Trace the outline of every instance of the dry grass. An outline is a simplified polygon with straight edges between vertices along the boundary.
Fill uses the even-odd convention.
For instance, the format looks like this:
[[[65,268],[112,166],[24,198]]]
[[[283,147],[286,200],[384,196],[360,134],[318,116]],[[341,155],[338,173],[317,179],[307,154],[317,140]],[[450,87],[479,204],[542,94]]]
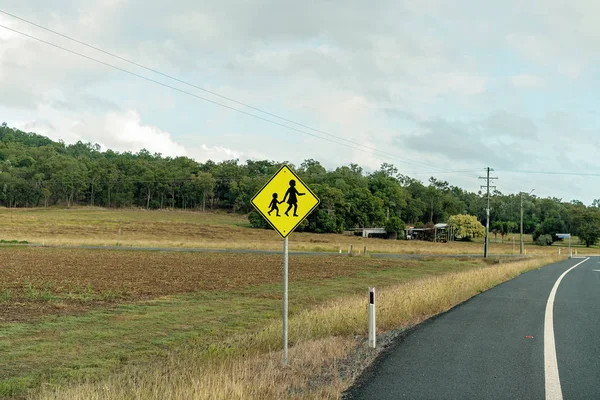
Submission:
[[[244,215],[208,212],[125,210],[109,210],[97,208],[57,209],[0,209],[0,240],[24,240],[34,243],[49,245],[89,245],[143,247],[258,249],[269,250],[279,250],[282,246],[280,237],[274,231],[250,229]],[[392,241],[377,239],[364,239],[359,237],[337,234],[294,233],[290,239],[290,250],[323,251],[337,252],[341,249],[346,254],[352,245],[354,251],[362,251],[365,246],[369,252],[413,254],[482,254],[483,244],[458,242],[446,243],[434,243],[419,241]],[[490,254],[510,254],[519,252],[518,234],[514,244],[508,238],[502,243],[492,238],[490,245]],[[530,235],[525,236],[527,254],[558,254],[558,246],[546,247],[533,246]],[[580,248],[578,254],[588,254],[599,250]]]
[[[280,346],[281,326],[276,322],[257,333],[237,337],[210,351],[193,347],[171,354],[168,361],[141,368],[133,369],[104,381],[87,383],[65,388],[47,388],[39,394],[39,399],[164,399],[313,398],[339,398],[342,393],[354,381],[362,366],[349,372],[344,369],[344,361],[357,347],[352,335],[364,335],[366,324],[366,304],[364,295],[346,297],[297,314],[290,322],[291,362],[290,369],[280,367],[281,353],[275,350]],[[510,279],[526,271],[540,267],[558,258],[544,258],[493,265],[478,269],[418,280],[381,290],[378,295],[378,330],[387,330],[410,327],[502,282]]]
[[[87,383],[67,389],[46,389],[38,399],[79,399],[84,400],[111,399],[251,399],[312,398],[337,398],[339,393],[344,390],[343,380],[337,378],[336,364],[330,361],[342,359],[354,348],[354,340],[346,338],[333,337],[304,343],[291,349],[289,355],[293,362],[289,368],[281,368],[281,352],[271,352],[247,358],[218,358],[195,362],[188,358],[182,359],[172,356],[161,368],[132,370],[125,381],[122,376],[114,376],[101,383]],[[315,385],[316,372],[320,376],[321,385]]]

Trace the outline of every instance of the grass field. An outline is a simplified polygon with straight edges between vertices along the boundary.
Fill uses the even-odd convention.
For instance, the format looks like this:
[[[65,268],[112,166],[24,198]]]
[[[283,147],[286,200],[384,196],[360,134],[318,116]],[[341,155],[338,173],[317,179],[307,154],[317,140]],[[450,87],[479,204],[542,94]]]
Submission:
[[[550,257],[495,265],[481,259],[443,259],[399,260],[333,255],[316,257],[290,256],[290,345],[296,361],[288,371],[279,369],[281,326],[281,255],[105,250],[7,245],[0,247],[0,384],[0,397],[82,398],[243,398],[247,393],[256,398],[336,398],[351,381],[355,372],[341,371],[342,361],[356,349],[356,335],[364,335],[364,295],[368,286],[376,286],[381,294],[381,328],[388,329],[410,326],[521,272],[546,264]],[[184,248],[281,249],[282,241],[275,232],[248,228],[246,218],[237,214],[77,208],[73,209],[0,209],[0,242],[24,241],[48,245],[105,245]],[[413,254],[481,254],[482,243],[438,243],[365,239],[346,235],[294,233],[289,241],[291,250],[332,251],[368,248],[369,252],[387,252]],[[514,245],[491,242],[491,254],[511,253]],[[528,254],[556,254],[558,250],[527,244]]]
[[[282,246],[280,237],[272,230],[251,229],[245,216],[236,214],[205,212],[125,210],[109,210],[97,208],[53,209],[0,209],[0,240],[15,240],[48,245],[93,245],[150,247],[256,249],[279,250]],[[418,241],[393,241],[378,239],[364,239],[359,237],[337,234],[294,233],[290,238],[290,250],[345,252],[352,246],[354,251],[362,251],[365,245],[370,252],[417,254],[481,254],[483,245],[481,239],[472,243],[459,242],[445,243],[434,243]],[[519,236],[515,235],[514,244],[511,236],[502,243],[492,237],[490,244],[490,254],[506,254],[519,253]],[[565,244],[543,247],[533,245],[530,234],[524,236],[527,254],[558,254],[557,246],[566,247]],[[581,253],[598,252],[598,249],[584,249],[575,238],[573,244]]]
[[[281,256],[241,254],[170,253],[13,247],[0,249],[2,272],[0,276],[0,352],[4,356],[0,368],[0,394],[4,396],[20,396],[42,384],[51,385],[87,378],[103,377],[128,365],[138,365],[163,356],[173,349],[191,343],[209,354],[212,347],[232,336],[263,326],[279,316],[281,307]],[[344,257],[292,257],[290,261],[290,315],[295,315],[330,300],[365,292],[368,286],[385,287],[425,277],[482,268],[487,265],[482,260],[407,261]]]
[[[209,296],[173,305],[173,298],[166,300],[163,308],[121,311],[125,316],[116,324],[114,320],[101,317],[89,322],[84,330],[74,322],[65,326],[64,322],[44,329],[56,332],[58,327],[74,328],[79,338],[85,332],[86,352],[71,338],[62,348],[55,350],[57,354],[73,355],[73,347],[80,349],[72,359],[80,362],[73,376],[71,368],[63,368],[66,376],[46,375],[43,389],[32,397],[43,399],[153,399],[338,398],[372,357],[361,340],[366,330],[366,283],[378,285],[378,329],[385,330],[409,327],[421,321],[521,273],[544,265],[553,259],[543,258],[492,265],[485,264],[481,261],[418,261],[407,278],[397,274],[405,267],[387,269],[377,272],[364,272],[336,279],[299,281],[293,284],[292,304],[296,304],[290,318],[290,368],[281,368],[281,321],[276,319],[281,305],[276,289],[269,285],[216,297],[216,302],[212,303]],[[163,320],[170,317],[170,325],[185,317],[187,325],[197,324],[201,334],[189,336],[186,340],[168,342],[165,337],[152,341],[153,331],[168,332],[170,328]],[[98,379],[90,379],[74,385],[60,385],[65,378],[74,379],[87,372],[89,378],[93,372]],[[134,326],[135,341],[122,326]],[[148,358],[148,341],[156,353],[156,357]],[[118,358],[102,365],[100,361],[116,354]],[[352,354],[363,351],[367,357],[349,358]],[[222,307],[222,318],[213,310],[211,306]],[[39,340],[32,343],[26,340],[31,348],[40,346]],[[114,329],[120,330],[117,336],[106,334]],[[261,294],[258,298],[249,297],[250,293]],[[117,373],[107,374],[110,367]],[[26,369],[27,376],[33,373]]]

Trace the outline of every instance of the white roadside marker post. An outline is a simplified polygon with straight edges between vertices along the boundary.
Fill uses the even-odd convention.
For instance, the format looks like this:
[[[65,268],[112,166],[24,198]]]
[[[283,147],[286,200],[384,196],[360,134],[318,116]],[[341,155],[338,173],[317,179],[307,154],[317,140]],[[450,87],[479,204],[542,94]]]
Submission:
[[[376,320],[375,299],[375,287],[369,289],[369,300],[368,313],[369,335],[369,347],[376,348]]]
[[[569,234],[569,248],[570,258],[572,258],[573,257],[571,245],[571,239]]]

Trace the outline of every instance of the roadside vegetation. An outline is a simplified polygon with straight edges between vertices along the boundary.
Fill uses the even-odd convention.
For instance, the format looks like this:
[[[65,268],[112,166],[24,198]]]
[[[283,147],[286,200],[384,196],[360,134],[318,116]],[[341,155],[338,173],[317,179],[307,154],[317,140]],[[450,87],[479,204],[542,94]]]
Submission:
[[[252,329],[247,325],[245,332],[231,333],[228,338],[209,344],[200,340],[190,340],[183,346],[170,349],[153,361],[143,365],[128,364],[117,373],[106,375],[98,381],[91,379],[73,385],[47,384],[34,397],[40,399],[121,399],[130,398],[149,399],[204,398],[225,399],[262,398],[339,398],[377,353],[366,349],[366,284],[371,280],[362,280],[363,290],[355,290],[355,294],[339,292],[334,298],[328,296],[315,303],[302,307],[292,314],[290,322],[290,368],[281,367],[281,323],[272,315]],[[557,258],[540,258],[492,265],[477,261],[470,267],[436,276],[415,277],[409,280],[391,279],[395,274],[391,271],[386,272],[385,284],[378,291],[378,332],[406,329],[471,297],[524,272],[547,264]],[[311,284],[301,288],[302,292],[310,291]],[[437,265],[443,265],[444,261],[432,260]],[[333,280],[324,284],[336,286]]]
[[[4,355],[0,364],[0,395],[20,397],[41,385],[51,387],[62,386],[85,379],[101,379],[127,368],[138,368],[155,361],[161,363],[173,352],[181,355],[191,349],[206,358],[230,354],[228,339],[254,331],[261,344],[253,349],[260,352],[278,348],[277,332],[271,331],[279,325],[281,308],[281,255],[183,253],[179,252],[132,252],[97,250],[30,248],[0,248],[2,271],[0,278],[0,352]],[[364,293],[372,285],[381,288],[435,276],[487,267],[483,260],[389,260],[339,256],[319,257],[290,256],[290,315],[294,318],[333,300]],[[298,340],[293,332],[292,341]]]

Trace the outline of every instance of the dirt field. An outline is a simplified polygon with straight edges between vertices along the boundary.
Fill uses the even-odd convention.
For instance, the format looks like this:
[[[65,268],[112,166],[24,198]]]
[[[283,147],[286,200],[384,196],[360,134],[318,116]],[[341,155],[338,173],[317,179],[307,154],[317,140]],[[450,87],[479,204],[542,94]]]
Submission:
[[[0,363],[0,398],[28,398],[27,393],[44,385],[52,386],[109,376],[131,364],[142,365],[172,350],[193,344],[211,354],[212,347],[234,336],[255,332],[281,316],[281,255],[273,255],[68,249],[39,247],[41,248],[16,247],[0,247],[0,354],[6,355]],[[290,317],[334,299],[365,292],[369,286],[384,287],[417,279],[486,267],[484,260],[397,260],[333,255],[316,257],[290,256]]]
[[[173,294],[212,290],[233,290],[255,285],[281,283],[281,256],[273,255],[192,253],[170,252],[142,252],[14,247],[0,249],[0,321],[22,321],[49,314],[69,314],[118,303],[139,301]],[[387,268],[413,268],[419,264],[415,261],[379,260],[335,256],[331,257],[292,257],[290,259],[290,282],[305,280],[349,276],[361,271],[375,271]]]

